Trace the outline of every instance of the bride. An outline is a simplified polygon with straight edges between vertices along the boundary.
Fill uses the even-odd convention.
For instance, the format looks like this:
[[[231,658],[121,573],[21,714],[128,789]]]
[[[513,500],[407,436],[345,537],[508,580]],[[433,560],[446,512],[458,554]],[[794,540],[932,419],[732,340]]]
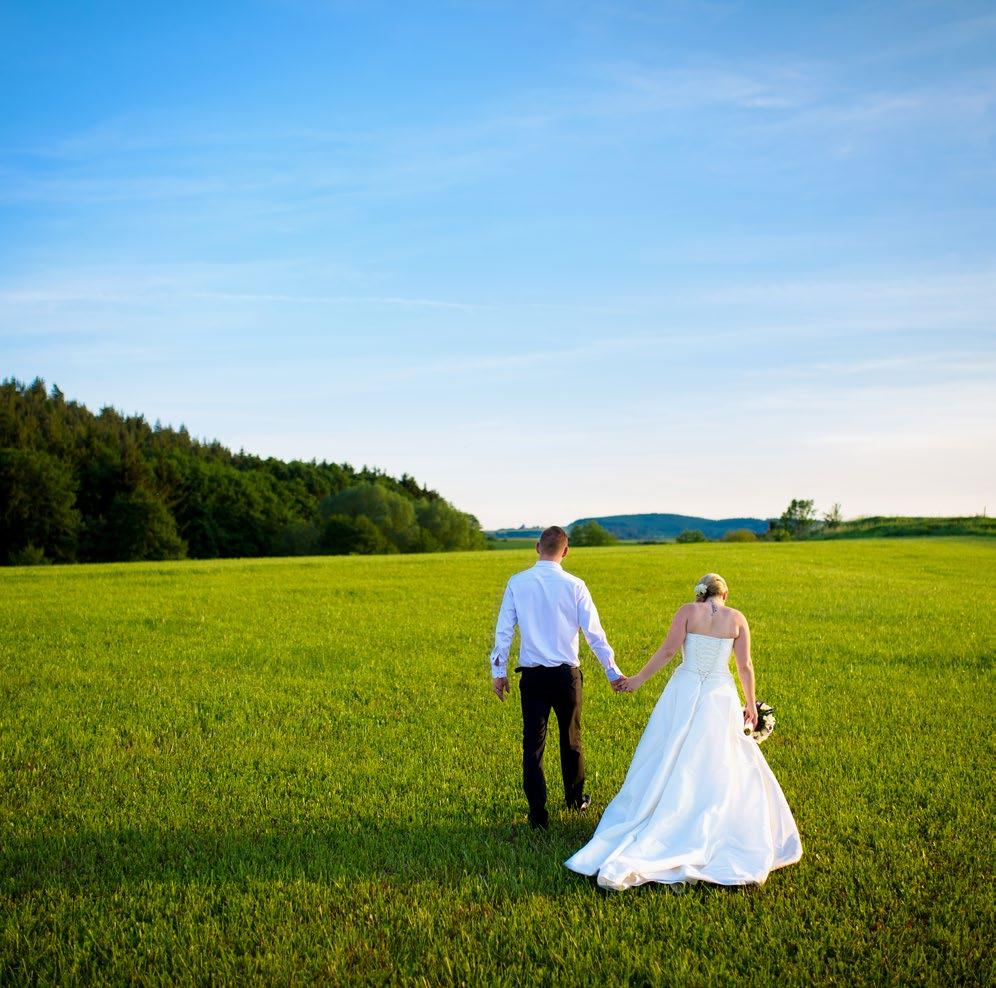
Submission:
[[[589,843],[565,862],[568,868],[584,875],[596,875],[599,886],[619,890],[649,882],[669,884],[702,881],[723,885],[762,884],[771,870],[796,862],[803,855],[799,833],[784,796],[757,744],[743,729],[756,727],[755,681],[750,654],[750,630],[742,613],[725,605],[729,590],[721,575],[707,573],[695,588],[695,602],[679,607],[665,641],[637,675],[612,683],[618,692],[635,692],[681,650],[683,657],[654,708],[619,792],[607,807]],[[732,651],[747,704],[742,709],[728,663]]]

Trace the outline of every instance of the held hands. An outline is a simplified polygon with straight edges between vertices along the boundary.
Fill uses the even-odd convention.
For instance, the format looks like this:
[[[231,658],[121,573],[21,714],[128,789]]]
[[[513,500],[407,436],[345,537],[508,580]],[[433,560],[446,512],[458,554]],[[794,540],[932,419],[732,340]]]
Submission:
[[[505,696],[509,693],[510,689],[508,678],[505,676],[493,678],[493,690],[500,701],[504,702]]]
[[[614,692],[619,693],[632,693],[637,691],[642,684],[636,676],[632,677],[622,676],[611,682],[611,686]]]

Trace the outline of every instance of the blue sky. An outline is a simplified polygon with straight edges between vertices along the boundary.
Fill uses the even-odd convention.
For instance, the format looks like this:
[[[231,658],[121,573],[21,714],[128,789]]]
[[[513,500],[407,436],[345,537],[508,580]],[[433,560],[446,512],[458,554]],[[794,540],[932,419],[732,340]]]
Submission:
[[[421,3],[249,0],[239,3],[6,3],[0,6],[0,374],[28,380],[37,375],[95,409],[107,404],[263,455],[340,460],[414,474],[489,525],[562,522],[587,515],[659,510],[718,516],[778,513],[793,496],[843,504],[844,513],[972,513],[996,507],[996,10],[991,3],[454,2]]]

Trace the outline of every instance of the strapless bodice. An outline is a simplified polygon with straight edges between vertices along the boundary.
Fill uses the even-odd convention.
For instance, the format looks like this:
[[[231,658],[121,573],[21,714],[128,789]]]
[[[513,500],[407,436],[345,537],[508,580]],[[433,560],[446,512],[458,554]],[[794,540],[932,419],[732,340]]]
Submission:
[[[683,659],[679,668],[683,668],[701,677],[729,675],[729,661],[734,642],[734,638],[721,638],[688,632],[681,650]]]

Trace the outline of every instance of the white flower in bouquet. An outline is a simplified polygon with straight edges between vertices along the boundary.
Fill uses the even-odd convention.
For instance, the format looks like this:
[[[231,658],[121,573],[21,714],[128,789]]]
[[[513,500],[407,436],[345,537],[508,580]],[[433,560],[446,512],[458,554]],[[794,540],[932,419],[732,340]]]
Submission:
[[[749,726],[745,726],[744,733],[751,736],[759,744],[772,733],[775,725],[774,708],[767,703],[756,702],[757,716],[756,726],[752,731]]]

